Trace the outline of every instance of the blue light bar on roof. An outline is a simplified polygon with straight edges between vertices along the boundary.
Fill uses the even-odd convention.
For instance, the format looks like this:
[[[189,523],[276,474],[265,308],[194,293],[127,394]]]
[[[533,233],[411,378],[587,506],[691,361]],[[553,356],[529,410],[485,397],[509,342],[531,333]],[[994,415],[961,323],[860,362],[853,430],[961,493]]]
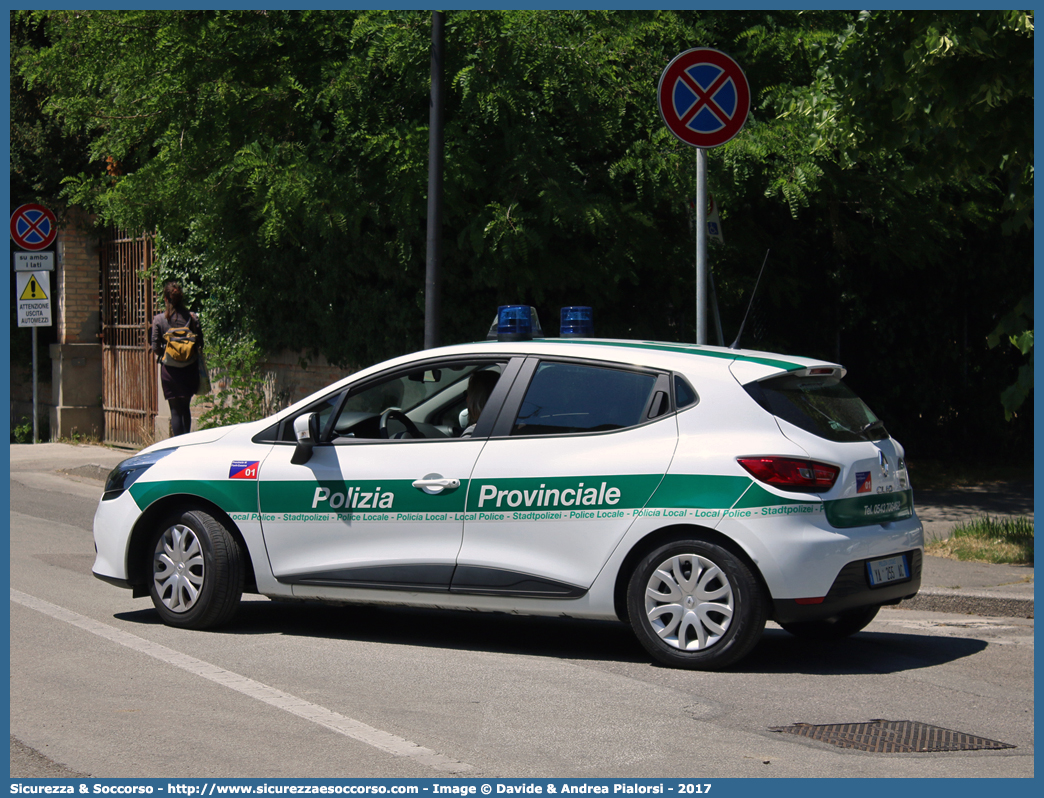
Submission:
[[[498,307],[497,340],[509,341],[530,340],[533,336],[533,316],[531,307],[522,305],[507,305]]]
[[[560,337],[593,337],[593,315],[592,308],[587,306],[567,306],[561,308]]]
[[[498,312],[486,336],[487,340],[513,341],[528,340],[544,337],[536,307],[521,305],[506,305],[498,307]]]

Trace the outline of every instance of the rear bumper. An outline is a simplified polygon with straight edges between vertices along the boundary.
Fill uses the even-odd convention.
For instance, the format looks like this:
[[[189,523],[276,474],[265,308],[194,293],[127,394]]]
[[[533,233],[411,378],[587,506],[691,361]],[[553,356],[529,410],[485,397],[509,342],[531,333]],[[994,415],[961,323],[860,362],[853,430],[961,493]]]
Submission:
[[[876,587],[870,585],[866,559],[850,562],[841,569],[822,602],[813,604],[804,602],[808,600],[778,599],[774,601],[772,619],[780,623],[792,623],[818,620],[835,616],[845,611],[873,605],[892,604],[914,596],[920,588],[923,559],[921,549],[905,551],[910,569],[910,577],[906,580]]]

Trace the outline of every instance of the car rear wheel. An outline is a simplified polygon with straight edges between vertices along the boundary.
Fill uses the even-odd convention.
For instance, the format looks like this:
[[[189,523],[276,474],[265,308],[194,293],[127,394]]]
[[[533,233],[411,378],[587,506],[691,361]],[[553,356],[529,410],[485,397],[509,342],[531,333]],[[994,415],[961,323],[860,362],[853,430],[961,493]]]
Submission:
[[[720,669],[736,662],[750,651],[760,638],[766,621],[767,609],[760,584],[745,562],[721,546],[698,539],[676,541],[655,549],[637,564],[630,577],[627,602],[630,621],[639,641],[656,660],[673,667],[706,670]]]
[[[879,604],[847,611],[832,617],[815,621],[806,621],[780,624],[784,630],[800,638],[816,640],[834,640],[850,636],[864,629],[876,616],[880,608]]]
[[[199,629],[211,628],[229,622],[236,612],[243,591],[244,571],[243,556],[237,541],[222,523],[201,509],[171,514],[159,526],[153,538],[150,589],[153,602],[164,623],[177,627]]]

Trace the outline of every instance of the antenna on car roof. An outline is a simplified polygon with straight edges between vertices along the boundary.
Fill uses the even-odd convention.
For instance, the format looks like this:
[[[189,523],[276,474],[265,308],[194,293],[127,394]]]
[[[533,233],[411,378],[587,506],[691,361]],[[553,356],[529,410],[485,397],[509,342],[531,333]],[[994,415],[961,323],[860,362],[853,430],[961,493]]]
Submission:
[[[764,260],[749,301],[747,310],[741,322],[739,330],[735,339],[730,346],[731,349],[740,349],[739,343],[744,329],[745,323],[752,307],[753,299],[761,279],[771,249],[767,249]]]

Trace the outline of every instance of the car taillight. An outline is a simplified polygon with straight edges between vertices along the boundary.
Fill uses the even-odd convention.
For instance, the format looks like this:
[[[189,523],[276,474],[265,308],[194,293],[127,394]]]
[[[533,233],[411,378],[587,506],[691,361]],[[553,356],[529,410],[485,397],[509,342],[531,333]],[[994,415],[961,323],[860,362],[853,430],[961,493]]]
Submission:
[[[738,462],[758,480],[785,490],[812,492],[825,492],[832,488],[840,472],[839,467],[815,461],[785,457],[765,456],[737,458]]]

